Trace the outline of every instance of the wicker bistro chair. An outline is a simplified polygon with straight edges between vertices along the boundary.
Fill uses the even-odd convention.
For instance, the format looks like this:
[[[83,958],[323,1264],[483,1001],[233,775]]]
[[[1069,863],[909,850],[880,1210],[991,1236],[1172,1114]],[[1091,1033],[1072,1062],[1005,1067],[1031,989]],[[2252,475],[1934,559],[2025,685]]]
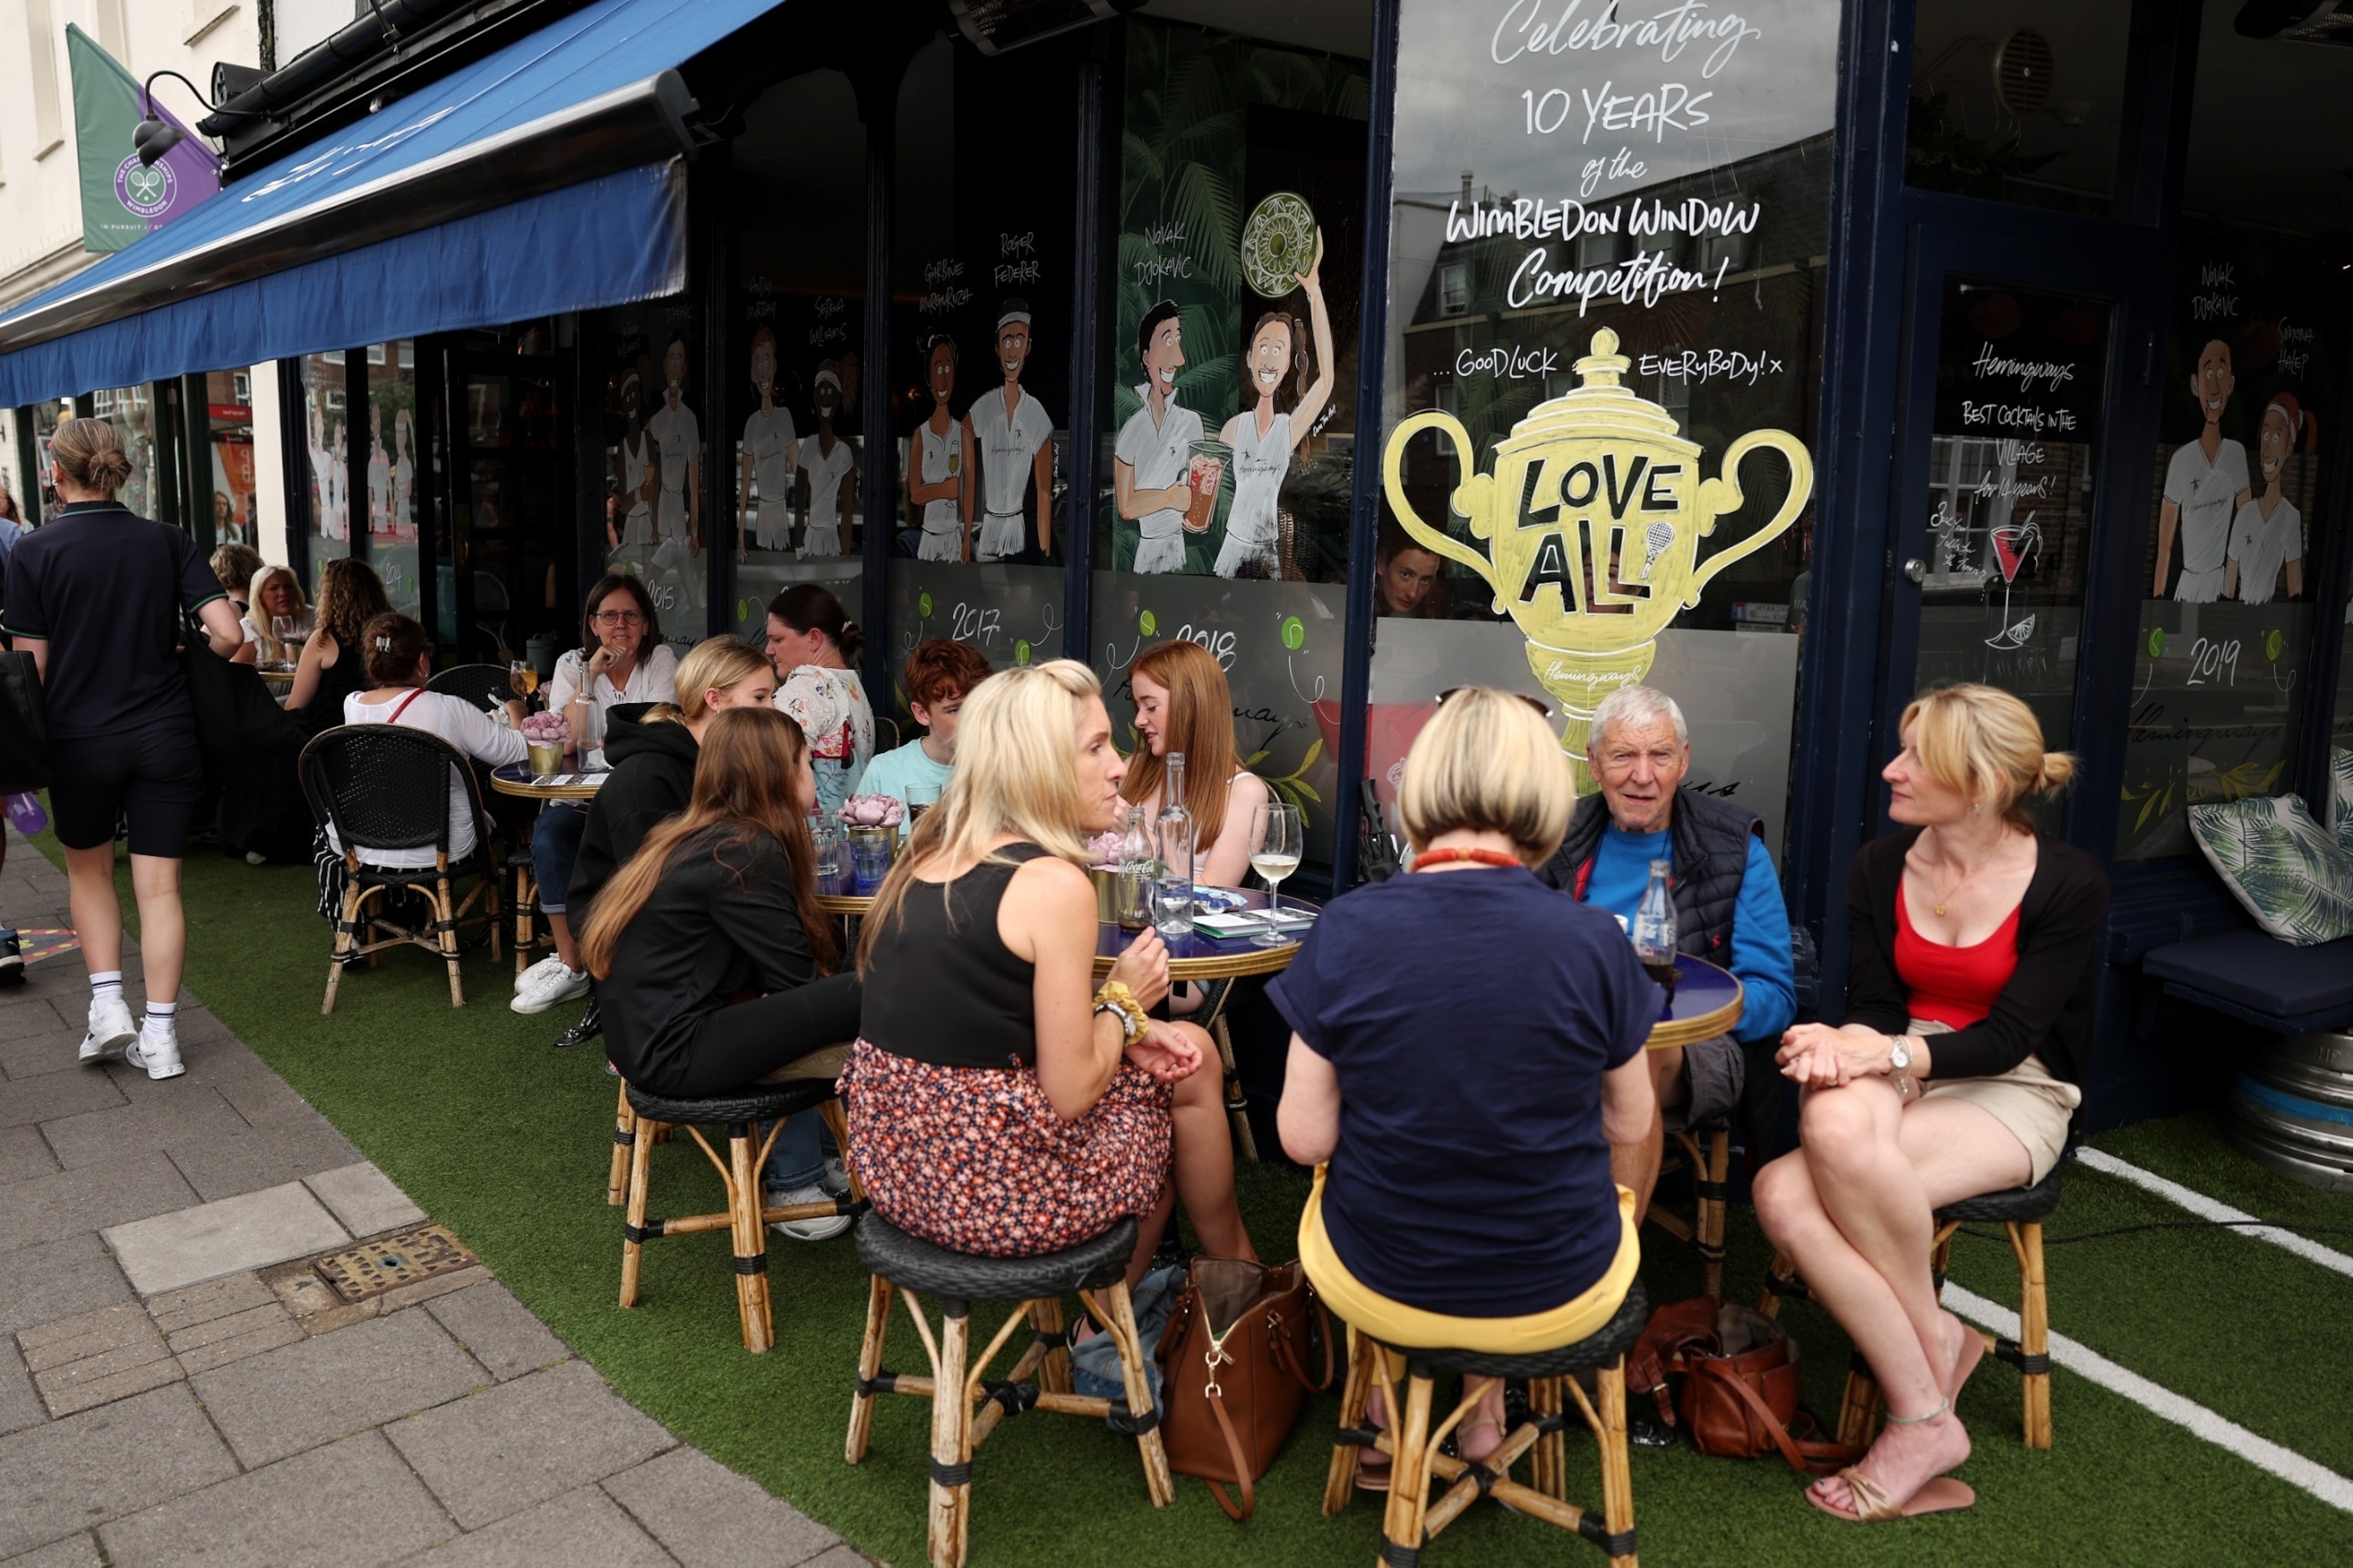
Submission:
[[[1393,1459],[1377,1568],[1410,1568],[1430,1541],[1480,1498],[1491,1495],[1513,1510],[1582,1536],[1604,1550],[1614,1568],[1638,1568],[1626,1420],[1624,1356],[1639,1340],[1648,1317],[1647,1295],[1637,1280],[1610,1322],[1583,1340],[1531,1354],[1498,1355],[1453,1350],[1398,1347],[1408,1370],[1403,1398],[1388,1368],[1388,1348],[1351,1324],[1348,1371],[1323,1510],[1327,1516],[1343,1511],[1356,1489],[1360,1448],[1376,1447]],[[1527,1379],[1529,1413],[1486,1461],[1474,1463],[1443,1454],[1440,1446],[1475,1409],[1488,1384],[1498,1379]],[[1599,1514],[1567,1501],[1566,1399],[1572,1399],[1599,1449],[1603,1502]],[[1441,1372],[1462,1376],[1462,1398],[1432,1426],[1434,1384]],[[1366,1421],[1370,1392],[1377,1385],[1382,1392],[1391,1427],[1382,1432]],[[1571,1373],[1595,1371],[1597,1396],[1589,1399]],[[1528,1484],[1511,1479],[1511,1470],[1524,1456],[1531,1458]],[[1433,1478],[1445,1488],[1435,1501],[1429,1495]]]
[[[482,822],[481,799],[468,758],[440,736],[417,729],[374,723],[339,726],[323,732],[306,745],[298,761],[301,787],[316,821],[332,826],[344,857],[344,891],[335,927],[334,948],[322,1012],[332,1013],[343,969],[352,959],[403,944],[423,947],[446,959],[452,1007],[464,1006],[458,930],[477,917],[487,923],[493,961],[497,959],[500,894],[496,853],[482,834],[472,852],[455,863],[450,860],[449,780],[459,779],[476,822]],[[372,917],[362,913],[370,899],[384,900],[395,890],[414,891],[431,902],[433,918],[415,930],[385,919],[382,901]],[[372,865],[363,857],[365,851],[427,849],[437,852],[434,866],[408,869]],[[452,882],[470,874],[478,883],[461,902],[453,903]],[[479,899],[483,914],[470,915]]]
[[[2022,1377],[2022,1439],[2027,1447],[2049,1449],[2052,1445],[2050,1392],[2049,1326],[2042,1226],[2059,1203],[2063,1171],[2075,1150],[2072,1141],[2062,1160],[2040,1183],[1965,1200],[1936,1211],[1932,1256],[1933,1278],[1939,1296],[1945,1283],[1952,1239],[1966,1222],[2002,1224],[2021,1269],[2020,1334],[2015,1340],[1979,1331],[1993,1357],[2018,1368]],[[1882,1409],[1880,1393],[1869,1364],[1858,1355],[1852,1358],[1838,1426],[1838,1441],[1859,1446],[1868,1443]],[[1788,1257],[1776,1255],[1759,1307],[1768,1317],[1776,1314],[1781,1298],[1809,1299],[1810,1291]]]
[[[1682,1150],[1682,1166],[1690,1171],[1694,1192],[1694,1215],[1688,1222],[1653,1196],[1647,1220],[1690,1246],[1702,1261],[1705,1293],[1714,1299],[1722,1300],[1725,1232],[1728,1210],[1731,1128],[1729,1120],[1719,1119],[1704,1125],[1687,1126],[1671,1121],[1665,1134]]]
[[[1005,1417],[1032,1409],[1103,1419],[1137,1438],[1150,1501],[1163,1508],[1174,1499],[1173,1483],[1144,1361],[1149,1351],[1141,1342],[1124,1275],[1138,1241],[1136,1222],[1127,1217],[1099,1236],[1062,1252],[1029,1257],[991,1258],[958,1254],[911,1236],[871,1211],[858,1223],[857,1247],[872,1277],[845,1453],[849,1464],[860,1463],[868,1450],[874,1395],[896,1393],[932,1400],[928,1559],[934,1568],[963,1568],[968,1542],[973,1451]],[[1125,1395],[1117,1401],[1072,1393],[1061,1298],[1074,1292],[1118,1351]],[[903,1298],[932,1370],[929,1377],[891,1372],[882,1364],[893,1293]],[[975,1301],[1012,1304],[1002,1323],[976,1358],[969,1353],[970,1308]],[[1030,1341],[1002,1380],[989,1379],[988,1365],[1025,1325]],[[936,1336],[915,1293],[939,1297],[943,1319]]]
[[[427,690],[459,696],[481,707],[487,713],[514,696],[510,670],[502,665],[482,662],[452,666],[431,676]]]
[[[760,1174],[785,1117],[813,1107],[820,1108],[839,1147],[848,1150],[847,1132],[833,1086],[849,1047],[837,1045],[788,1065],[762,1082],[729,1095],[694,1098],[658,1096],[625,1083],[621,1093],[629,1121],[626,1133],[617,1128],[617,1150],[625,1148],[629,1160],[619,1306],[631,1308],[638,1300],[642,1245],[648,1239],[726,1228],[732,1231],[740,1325],[744,1350],[760,1354],[774,1345],[774,1331],[767,1277],[767,1224],[864,1212],[863,1188],[851,1167],[849,1196],[815,1203],[773,1206],[764,1204]],[[684,1127],[720,1174],[728,1204],[723,1212],[667,1219],[649,1217],[651,1150],[666,1128]],[[724,1125],[728,1130],[728,1156],[723,1160],[697,1124]],[[755,1133],[760,1123],[773,1123],[764,1139]]]

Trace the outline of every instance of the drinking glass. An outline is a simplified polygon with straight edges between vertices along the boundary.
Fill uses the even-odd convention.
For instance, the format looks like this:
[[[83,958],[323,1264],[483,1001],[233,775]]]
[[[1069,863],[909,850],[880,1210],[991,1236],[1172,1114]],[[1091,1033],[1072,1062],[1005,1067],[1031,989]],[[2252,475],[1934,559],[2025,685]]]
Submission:
[[[294,637],[299,622],[292,615],[271,615],[270,620],[272,635],[280,652],[280,664],[291,662],[286,656],[288,646]]]
[[[1253,938],[1253,945],[1267,947],[1292,945],[1296,939],[1282,934],[1279,928],[1279,883],[1299,866],[1303,846],[1303,825],[1297,806],[1271,800],[1253,809],[1251,864],[1269,885],[1270,897],[1267,932]]]
[[[511,662],[510,670],[511,686],[516,696],[528,705],[538,686],[539,675],[535,665],[525,660]]]

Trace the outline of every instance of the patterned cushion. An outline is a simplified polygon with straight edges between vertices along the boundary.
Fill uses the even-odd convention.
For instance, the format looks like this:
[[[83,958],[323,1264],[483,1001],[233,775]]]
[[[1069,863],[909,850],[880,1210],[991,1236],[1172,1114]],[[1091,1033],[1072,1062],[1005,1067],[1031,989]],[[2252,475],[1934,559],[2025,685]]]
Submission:
[[[2282,796],[2191,807],[2189,811],[2190,832],[2232,893],[2265,932],[2300,946],[2310,946],[2353,935],[2353,854],[2320,829],[2297,796]]]
[[[2334,831],[2339,845],[2353,853],[2353,748],[2336,747],[2331,750],[2331,805]]]

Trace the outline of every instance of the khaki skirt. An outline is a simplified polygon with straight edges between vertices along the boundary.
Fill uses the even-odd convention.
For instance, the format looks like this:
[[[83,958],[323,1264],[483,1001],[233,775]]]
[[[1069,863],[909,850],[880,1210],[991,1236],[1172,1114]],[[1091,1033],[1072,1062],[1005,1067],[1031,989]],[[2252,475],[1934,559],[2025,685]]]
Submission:
[[[2031,1054],[2010,1072],[1995,1076],[1931,1079],[1923,1084],[1922,1102],[1939,1097],[1961,1100],[1985,1110],[2017,1138],[2030,1156],[2031,1173],[2028,1185],[2040,1182],[2056,1166],[2063,1151],[2072,1118],[2083,1099],[2079,1087],[2051,1075],[2038,1055]],[[1948,1024],[1915,1018],[1909,1022],[1909,1033],[1923,1036],[1954,1033]]]

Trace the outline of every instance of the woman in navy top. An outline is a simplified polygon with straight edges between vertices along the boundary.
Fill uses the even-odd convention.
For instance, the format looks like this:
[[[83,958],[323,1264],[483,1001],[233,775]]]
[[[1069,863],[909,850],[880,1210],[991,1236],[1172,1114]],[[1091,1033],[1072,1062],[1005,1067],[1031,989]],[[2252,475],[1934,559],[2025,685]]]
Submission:
[[[139,517],[113,499],[132,471],[119,434],[104,419],[77,418],[61,422],[50,445],[61,505],[52,522],[21,540],[13,552],[0,620],[18,649],[32,652],[44,681],[55,831],[67,852],[72,913],[94,992],[80,1058],[86,1065],[121,1054],[158,1080],[182,1074],[174,1012],[186,943],[180,901],[180,862],[204,776],[194,711],[177,655],[189,611],[200,617],[215,652],[227,658],[243,645],[237,613],[193,541],[179,530]],[[117,822],[127,820],[132,885],[140,908],[148,1016],[135,1033],[121,986],[121,919],[112,877]]]
[[[1444,701],[1409,756],[1398,800],[1416,873],[1351,892],[1330,906],[1270,995],[1293,1030],[1279,1125],[1285,1150],[1300,1162],[1325,1165],[1301,1225],[1301,1256],[1334,1309],[1386,1342],[1518,1353],[1575,1341],[1604,1325],[1625,1299],[1639,1258],[1629,1193],[1610,1181],[1609,1144],[1648,1128],[1654,1096],[1641,1053],[1662,1002],[1612,916],[1555,894],[1532,873],[1558,847],[1575,799],[1567,762],[1537,708],[1519,696],[1481,687]],[[1464,1457],[1482,1459],[1502,1439],[1500,1387],[1461,1430]]]

